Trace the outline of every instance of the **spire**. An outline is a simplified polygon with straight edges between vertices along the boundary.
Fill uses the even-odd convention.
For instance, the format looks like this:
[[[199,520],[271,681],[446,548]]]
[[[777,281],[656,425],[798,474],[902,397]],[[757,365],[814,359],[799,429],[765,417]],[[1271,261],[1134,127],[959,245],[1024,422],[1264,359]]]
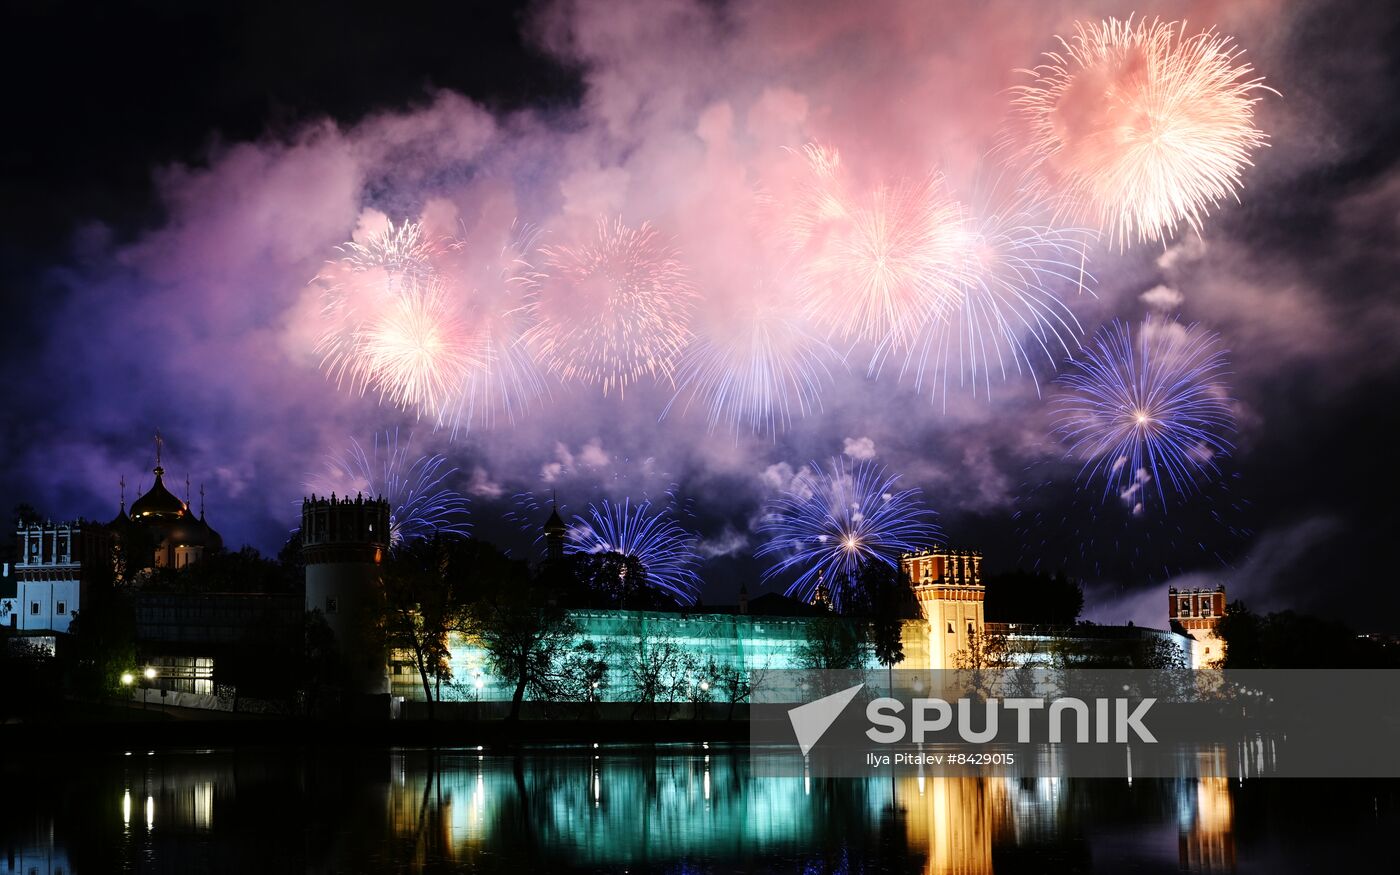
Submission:
[[[125,515],[125,480],[124,474],[119,477],[120,495],[120,511],[122,515]]]
[[[187,473],[185,480],[186,490],[186,499],[185,503],[188,509],[191,502],[191,490],[190,479]]]
[[[154,438],[156,454],[156,463],[154,472],[158,478],[165,472],[162,466],[162,454],[163,440],[157,427]]]
[[[562,559],[564,555],[564,546],[568,530],[566,525],[560,517],[557,510],[557,492],[551,504],[551,513],[544,525],[544,535],[546,547],[546,561],[552,562]]]
[[[200,511],[200,520],[204,522],[205,510],[205,491],[204,484],[201,482],[200,494],[201,498]]]

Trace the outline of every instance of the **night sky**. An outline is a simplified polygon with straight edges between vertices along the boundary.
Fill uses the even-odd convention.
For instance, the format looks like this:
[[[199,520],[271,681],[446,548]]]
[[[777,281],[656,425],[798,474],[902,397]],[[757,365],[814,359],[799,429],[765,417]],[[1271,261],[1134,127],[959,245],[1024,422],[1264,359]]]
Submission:
[[[989,569],[1063,569],[1087,579],[1089,618],[1163,625],[1166,585],[1225,585],[1257,610],[1300,609],[1343,618],[1362,630],[1400,631],[1393,453],[1400,382],[1400,113],[1400,9],[1389,3],[845,3],[584,3],[230,4],[224,13],[185,3],[8,3],[0,59],[7,87],[7,134],[0,142],[0,281],[7,315],[0,353],[7,411],[0,425],[0,506],[30,503],[52,518],[112,518],[124,475],[128,503],[151,479],[154,429],[166,435],[167,484],[183,497],[185,476],[207,492],[208,517],[227,542],[275,552],[297,521],[296,504],[329,455],[393,428],[418,451],[445,454],[471,503],[474,532],[528,556],[518,494],[557,495],[570,514],[601,498],[681,496],[699,540],[706,602],[730,602],[741,580],[758,590],[755,523],[765,500],[809,460],[873,460],[922,490],[950,543],[983,550]],[[1093,293],[1067,299],[1087,338],[1108,321],[1162,313],[1218,333],[1230,356],[1236,447],[1201,491],[1141,514],[1081,483],[1051,425],[1054,368],[934,399],[891,368],[871,379],[858,351],[822,392],[822,409],[775,435],[711,430],[694,410],[658,418],[674,390],[645,383],[605,398],[597,387],[561,385],[515,421],[455,434],[328,380],[316,354],[316,276],[340,244],[386,221],[431,220],[477,229],[528,221],[556,241],[601,213],[652,223],[681,249],[703,294],[735,294],[750,264],[732,244],[747,218],[729,192],[752,189],[784,149],[820,140],[871,177],[916,176],[938,167],[955,191],[974,185],[1008,120],[1010,91],[1076,21],[1137,12],[1229,33],[1270,88],[1254,111],[1270,145],[1254,154],[1239,196],[1169,242],[1090,248]]]

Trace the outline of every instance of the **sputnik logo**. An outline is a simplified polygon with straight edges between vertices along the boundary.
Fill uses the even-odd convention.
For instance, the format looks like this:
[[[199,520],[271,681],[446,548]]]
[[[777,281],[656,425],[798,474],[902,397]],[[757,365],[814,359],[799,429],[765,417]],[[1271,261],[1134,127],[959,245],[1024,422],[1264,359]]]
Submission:
[[[855,686],[789,710],[788,712],[801,752],[805,757],[845,709],[850,702],[863,687],[864,682]]]

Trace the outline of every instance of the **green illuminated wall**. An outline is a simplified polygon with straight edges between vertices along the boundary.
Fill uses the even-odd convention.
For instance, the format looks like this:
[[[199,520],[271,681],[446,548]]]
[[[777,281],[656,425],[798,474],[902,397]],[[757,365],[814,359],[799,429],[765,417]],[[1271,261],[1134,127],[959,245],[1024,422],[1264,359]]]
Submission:
[[[666,641],[690,655],[695,666],[739,669],[747,673],[799,668],[798,652],[806,640],[807,618],[698,613],[692,614],[612,610],[572,611],[570,616],[579,630],[573,642],[592,641],[610,668],[597,698],[602,701],[630,701],[627,664],[636,652],[640,640],[653,646]],[[463,634],[455,633],[449,638],[453,683],[442,686],[441,701],[508,701],[514,689],[491,673],[484,652]],[[424,698],[417,670],[398,659],[391,666],[392,694],[412,701]],[[723,702],[723,695],[716,691],[713,698]],[[868,668],[879,667],[870,656]],[[705,679],[696,674],[694,683]]]

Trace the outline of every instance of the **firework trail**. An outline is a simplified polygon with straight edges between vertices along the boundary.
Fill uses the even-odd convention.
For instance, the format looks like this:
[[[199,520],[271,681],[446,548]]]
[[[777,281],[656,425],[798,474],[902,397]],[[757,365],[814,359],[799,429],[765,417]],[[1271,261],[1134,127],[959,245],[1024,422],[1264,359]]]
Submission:
[[[927,320],[941,318],[955,302],[958,290],[960,209],[938,176],[880,186],[862,197],[849,192],[840,173],[839,154],[833,150],[810,146],[806,152],[812,175],[787,224],[789,247],[800,259],[798,277],[805,313],[818,327],[843,340],[881,342],[900,349]]]
[[[684,410],[694,404],[706,410],[710,430],[723,424],[736,435],[743,429],[772,436],[791,427],[793,420],[821,411],[821,393],[833,381],[832,364],[843,361],[839,353],[802,323],[792,303],[761,288],[734,311],[727,312],[725,322],[692,343],[678,365],[677,392],[661,414],[663,419],[684,394]]]
[[[1241,496],[1238,473],[1199,483],[1200,491],[1191,495],[1191,514],[1148,514],[1140,503],[1103,502],[1097,494],[1076,487],[1063,476],[1063,461],[1037,463],[1019,489],[1012,520],[1021,550],[1017,565],[1039,573],[1063,573],[1089,581],[1161,581],[1204,568],[1230,567],[1233,556],[1254,532],[1242,522],[1250,518],[1251,504]]]
[[[820,585],[826,585],[839,608],[845,591],[855,584],[863,562],[876,561],[897,567],[901,554],[930,546],[940,536],[931,511],[922,504],[919,489],[897,489],[898,477],[867,461],[851,467],[838,456],[827,470],[814,463],[800,471],[786,492],[770,502],[758,531],[768,540],[756,551],[756,557],[776,557],[778,561],[765,572],[765,581],[794,572],[799,574],[786,590],[787,595],[810,600]]]
[[[1087,250],[1094,234],[1081,229],[1054,227],[1048,219],[1045,205],[1019,185],[1011,195],[987,197],[985,205],[969,211],[959,238],[961,264],[956,302],[943,318],[928,319],[906,352],[900,376],[912,375],[916,389],[929,391],[932,399],[941,396],[945,409],[950,389],[967,389],[991,398],[994,382],[1004,382],[1014,373],[1036,375],[1039,366],[1049,369],[1078,347],[1082,328],[1062,296],[1071,287],[1076,294],[1088,291],[1095,278],[1086,272]],[[882,343],[871,358],[870,374],[878,375],[887,356],[895,350]]]
[[[369,452],[358,440],[351,439],[344,452],[327,458],[325,471],[312,477],[306,488],[313,493],[362,494],[366,497],[383,498],[390,504],[391,546],[398,546],[406,541],[431,537],[436,534],[468,536],[471,524],[466,520],[468,499],[447,485],[447,480],[459,471],[441,455],[414,456],[411,450],[412,434],[400,443],[398,430],[376,434]]]
[[[599,221],[594,239],[578,245],[543,248],[547,278],[528,307],[533,323],[524,336],[549,372],[563,379],[602,387],[604,395],[615,389],[619,395],[644,376],[672,381],[675,364],[691,337],[690,320],[697,296],[677,250],[647,223],[636,229],[625,226],[620,219]]]
[[[575,515],[566,544],[566,552],[595,554],[613,552],[636,559],[645,568],[648,584],[665,591],[682,604],[694,604],[698,595],[700,580],[695,570],[698,559],[695,549],[696,537],[674,522],[667,511],[653,512],[649,501],[643,501],[634,506],[627,498],[621,504],[604,500],[599,504],[589,504],[586,517]]]
[[[1267,136],[1254,126],[1254,105],[1266,89],[1229,38],[1207,31],[1187,37],[1184,22],[1109,20],[1078,25],[1074,37],[1060,40],[1064,51],[1047,53],[1048,62],[1028,72],[1036,82],[1016,88],[1014,102],[1028,129],[1024,152],[1122,249],[1130,240],[1153,241],[1170,237],[1183,222],[1198,232],[1207,210],[1237,193],[1253,152],[1265,144]]]
[[[1214,458],[1233,449],[1225,435],[1233,428],[1232,404],[1224,383],[1229,363],[1215,333],[1152,316],[1139,327],[1137,339],[1127,325],[1116,322],[1100,331],[1057,381],[1066,391],[1054,404],[1057,428],[1073,456],[1082,460],[1081,479],[1104,481],[1104,496],[1115,495],[1138,513],[1146,503],[1146,493],[1155,491],[1165,510],[1165,483],[1181,496],[1192,491],[1198,479],[1219,472]]]
[[[453,434],[477,427],[490,427],[500,412],[512,423],[548,391],[536,362],[522,339],[529,326],[528,303],[544,277],[533,265],[538,252],[538,233],[532,227],[516,224],[505,242],[493,256],[482,257],[466,239],[446,240],[438,250],[437,262],[450,287],[472,337],[473,347],[480,352],[474,364],[463,371],[460,384],[441,410],[440,422],[450,425]]]

